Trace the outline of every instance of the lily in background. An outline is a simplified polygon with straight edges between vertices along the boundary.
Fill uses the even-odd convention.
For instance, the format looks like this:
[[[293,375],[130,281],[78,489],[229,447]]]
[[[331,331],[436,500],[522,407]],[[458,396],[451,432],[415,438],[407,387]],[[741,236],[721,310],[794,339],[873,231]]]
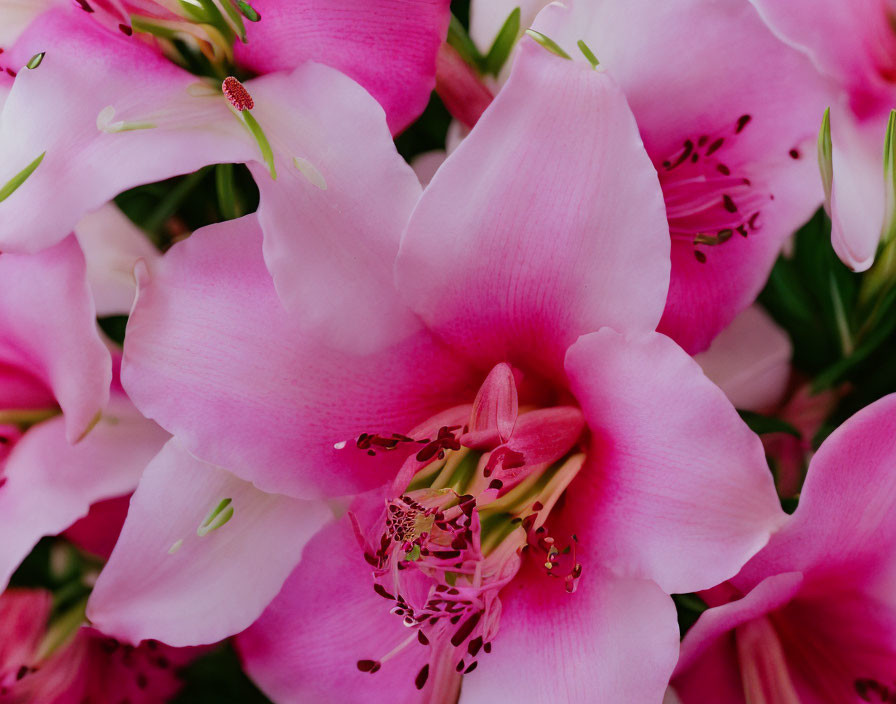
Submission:
[[[392,132],[399,132],[423,112],[435,83],[436,53],[447,32],[450,0],[390,0],[373,4],[360,0],[260,0],[252,3],[241,0],[200,0],[188,3],[165,0],[0,0],[0,48],[10,49],[29,24],[47,10],[56,7],[73,6],[84,22],[94,22],[108,31],[144,44],[185,66],[195,66],[195,57],[185,57],[177,41],[208,61],[208,69],[222,78],[237,69],[242,74],[261,74],[291,70],[310,59],[334,67],[363,85],[385,108]],[[16,73],[25,65],[8,56],[0,58],[0,66]],[[53,50],[55,45],[48,36],[42,51]]]
[[[319,327],[327,327],[332,314],[353,316],[359,323],[375,314],[376,301],[357,296],[350,310],[339,306],[339,296],[330,307],[317,300],[310,310],[305,300],[305,274],[294,266],[313,269],[320,263],[312,248],[299,251],[290,230],[274,225],[286,219],[316,217],[317,245],[325,251],[344,246],[328,234],[360,221],[372,235],[353,260],[343,259],[338,270],[349,291],[358,274],[371,267],[384,277],[391,277],[391,260],[382,257],[380,243],[404,226],[408,210],[419,195],[419,186],[404,179],[405,171],[394,167],[397,157],[382,107],[360,85],[330,67],[307,61],[290,73],[273,73],[242,84],[234,78],[210,83],[175,66],[146,45],[82,19],[80,9],[55,8],[32,22],[8,55],[18,66],[50,45],[38,66],[19,72],[0,117],[1,183],[9,179],[0,199],[0,247],[5,251],[38,251],[65,238],[84,215],[101,207],[122,190],[216,163],[248,162],[260,190],[259,220],[266,233],[265,258],[286,306],[317,315]],[[359,205],[382,190],[398,207],[370,212]],[[339,210],[324,206],[333,195],[352,191],[356,199],[342,199]],[[71,93],[80,96],[77,102],[67,101]],[[57,104],[59,109],[37,108]]]
[[[151,640],[136,647],[121,643],[89,627],[81,627],[77,606],[70,612],[54,615],[52,595],[43,589],[10,589],[0,594],[0,704],[81,704],[85,702],[108,703],[126,701],[136,704],[153,704],[170,699],[182,687],[177,671],[201,653],[202,649],[175,649]]]
[[[618,81],[637,120],[639,131],[662,184],[671,238],[672,271],[668,299],[659,329],[691,353],[701,352],[759,293],[786,238],[821,205],[823,193],[816,171],[815,140],[818,122],[831,93],[828,84],[802,54],[776,39],[747,0],[674,0],[658,4],[649,0],[568,0],[563,3],[474,0],[471,7],[471,34],[486,48],[513,8],[522,6],[521,28],[531,26],[536,35],[578,62],[591,62]],[[682,41],[682,36],[700,36],[700,41]]]
[[[527,38],[505,88],[422,193],[413,171],[392,151],[386,129],[366,148],[379,154],[384,179],[360,186],[354,163],[336,160],[319,164],[327,195],[306,179],[289,198],[314,198],[298,218],[284,208],[209,227],[173,247],[158,263],[138,269],[139,295],[127,332],[123,379],[139,408],[175,435],[145,472],[111,560],[99,577],[87,610],[93,624],[132,643],[152,637],[177,645],[211,642],[246,629],[238,643],[249,674],[277,701],[452,701],[461,687],[462,701],[610,700],[661,701],[679,647],[671,593],[707,588],[735,574],[784,521],[760,445],[722,393],[676,343],[656,332],[668,285],[670,243],[661,190],[624,96],[610,77],[552,55]],[[283,307],[264,264],[262,249],[277,228],[294,240],[283,261],[304,293],[305,309]],[[354,495],[350,514],[336,520],[320,499]]]
[[[0,587],[5,587],[13,572],[42,536],[59,534],[84,515],[93,503],[131,493],[148,461],[168,439],[165,432],[139,414],[129,402],[118,381],[117,364],[99,333],[84,257],[73,235],[57,245],[35,255],[0,254],[0,384],[3,404],[0,408],[0,531],[4,535],[0,550]]]
[[[732,580],[702,595],[709,606],[683,641],[681,658],[672,684],[684,704],[700,704],[710,700],[753,704],[807,704],[889,702],[896,691],[896,559],[896,524],[892,519],[896,505],[896,453],[892,441],[896,425],[896,396],[891,395],[865,408],[843,424],[822,445],[813,458],[793,519]]]
[[[896,31],[894,25],[896,6],[891,0],[798,0],[786,4],[764,0],[751,0],[774,31],[785,41],[805,53],[838,90],[832,97],[827,128],[832,150],[823,156],[822,173],[827,182],[827,204],[832,223],[832,243],[840,259],[854,271],[867,270],[873,262],[882,236],[892,238],[894,225],[893,158],[883,156],[890,112],[896,108]]]

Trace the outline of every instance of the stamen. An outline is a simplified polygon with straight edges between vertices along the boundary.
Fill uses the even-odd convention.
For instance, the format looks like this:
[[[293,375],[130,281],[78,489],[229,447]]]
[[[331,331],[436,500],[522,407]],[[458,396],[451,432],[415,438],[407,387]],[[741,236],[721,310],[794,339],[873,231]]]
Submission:
[[[42,62],[45,56],[46,52],[41,52],[31,57],[31,59],[27,62],[26,67],[32,70],[38,68]]]
[[[250,110],[254,109],[254,102],[251,96],[241,82],[231,75],[223,80],[222,89],[225,96],[234,108],[239,111]]]
[[[122,132],[157,128],[156,124],[148,121],[140,122],[113,121],[116,114],[116,110],[114,106],[110,105],[102,109],[97,116],[96,125],[98,130],[107,133],[118,133]]]
[[[226,524],[232,517],[234,513],[234,508],[229,504],[233,503],[231,498],[225,498],[214,508],[210,512],[206,518],[197,530],[197,536],[202,537]]]
[[[704,134],[695,139],[685,139],[681,150],[662,162],[660,172],[672,239],[694,246],[694,255],[698,262],[705,263],[708,255],[699,246],[711,247],[725,244],[735,232],[745,238],[760,227],[760,213],[765,204],[772,196],[754,185],[750,179],[733,174],[731,166],[720,161],[730,150],[731,145],[752,120],[751,115],[741,115],[730,132],[714,135]]]
[[[4,186],[0,187],[0,202],[2,202],[15,192],[28,178],[38,167],[41,163],[47,152],[44,152],[35,159],[23,169],[9,180]]]
[[[583,569],[576,556],[576,537],[562,550],[543,525],[584,462],[585,455],[577,451],[582,430],[580,411],[566,407],[524,411],[514,423],[494,438],[500,444],[486,443],[470,429],[482,430],[475,419],[487,416],[506,398],[479,393],[484,400],[470,407],[469,423],[439,426],[435,418],[420,427],[429,437],[417,438],[397,433],[386,435],[363,433],[354,441],[357,449],[371,454],[418,446],[406,460],[394,483],[396,498],[386,501],[379,524],[368,539],[357,517],[350,512],[354,532],[373,571],[374,592],[391,603],[390,609],[412,633],[383,658],[357,661],[360,671],[376,672],[384,662],[412,643],[432,649],[428,661],[415,678],[415,687],[460,687],[460,677],[476,669],[480,653],[490,653],[501,615],[500,591],[515,578],[529,546],[535,559],[544,563],[549,577],[563,581],[567,593],[574,592]],[[535,464],[507,444],[526,437],[515,435],[541,428],[541,418],[529,413],[541,413],[565,429],[567,437],[533,449]],[[463,421],[451,411],[437,418]],[[517,418],[516,403],[513,412],[503,416]],[[335,444],[336,449],[347,447],[347,441]]]
[[[320,171],[308,160],[300,157],[294,157],[293,161],[295,166],[304,177],[314,186],[321,190],[327,190],[327,183]]]

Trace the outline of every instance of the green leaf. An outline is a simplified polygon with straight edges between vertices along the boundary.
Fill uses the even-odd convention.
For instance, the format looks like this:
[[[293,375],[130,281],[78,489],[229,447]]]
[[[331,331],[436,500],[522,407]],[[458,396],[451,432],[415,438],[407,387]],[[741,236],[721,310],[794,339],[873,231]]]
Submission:
[[[768,416],[745,410],[738,410],[739,415],[753,432],[759,435],[778,433],[785,433],[793,436],[797,438],[801,438],[801,433],[791,424],[779,418]]]
[[[830,108],[827,108],[824,113],[817,144],[819,167],[823,184],[825,196],[825,206],[827,211],[830,212],[831,199],[833,176],[832,153],[832,144],[830,122]]]
[[[447,43],[456,50],[463,60],[478,70],[483,70],[485,60],[470,37],[467,31],[457,18],[452,14],[450,20],[447,38]]]
[[[220,164],[215,166],[215,175],[216,193],[220,210],[223,217],[227,220],[231,220],[240,217],[243,213],[240,196],[235,186],[234,177],[234,164]]]
[[[896,110],[891,110],[885,135],[884,158],[885,211],[885,216],[881,236],[881,242],[884,246],[896,237]]]
[[[521,11],[518,6],[509,15],[502,26],[484,60],[485,71],[496,76],[505,64],[520,33],[520,25]]]

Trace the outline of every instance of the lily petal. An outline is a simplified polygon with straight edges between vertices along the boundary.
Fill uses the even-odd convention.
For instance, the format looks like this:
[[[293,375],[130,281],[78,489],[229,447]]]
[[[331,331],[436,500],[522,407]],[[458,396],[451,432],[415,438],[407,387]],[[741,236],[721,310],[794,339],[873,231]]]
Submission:
[[[624,98],[612,80],[585,67],[553,56],[533,41],[525,39],[509,81],[466,140],[447,159],[426,190],[407,227],[396,266],[398,286],[408,303],[442,338],[485,366],[497,359],[558,376],[565,350],[579,335],[609,324],[624,330],[651,330],[658,321],[667,289],[669,241],[661,193]]]
[[[377,660],[408,637],[409,633],[398,616],[390,613],[390,603],[373,591],[369,565],[364,561],[348,517],[325,528],[309,542],[302,562],[289,578],[280,593],[257,622],[238,636],[235,641],[247,673],[271,699],[284,704],[366,702],[377,704],[418,702],[424,700],[415,687],[415,677],[430,655],[429,648],[418,644],[416,639],[374,674],[358,671],[358,660]]]
[[[32,390],[28,397],[33,400],[38,397],[35,386],[42,383],[52,394],[65,414],[66,436],[69,442],[75,442],[87,431],[108,400],[112,371],[110,354],[100,338],[95,321],[95,310],[87,284],[84,258],[74,236],[51,248],[34,256],[3,253],[0,258],[0,378],[16,376],[10,368],[17,369]],[[17,400],[14,396],[0,400],[0,406],[11,403],[18,408],[26,399]]]
[[[102,631],[135,643],[151,637],[176,646],[212,643],[247,628],[274,597],[301,556],[306,541],[332,515],[325,503],[303,501],[262,492],[226,471],[196,460],[172,440],[150,462],[131,501],[130,511],[115,549],[98,579],[88,605],[88,618]]]
[[[151,271],[141,270],[138,299],[128,325],[122,381],[138,407],[180,439],[186,449],[204,460],[232,471],[265,491],[302,497],[339,496],[380,485],[394,478],[404,458],[400,452],[380,453],[374,458],[354,447],[354,441],[364,432],[406,433],[434,414],[472,398],[467,370],[423,328],[406,334],[406,320],[387,311],[371,325],[394,326],[390,346],[375,353],[355,354],[330,348],[305,333],[300,323],[282,307],[262,258],[262,237],[255,215],[205,228],[171,249]]]
[[[400,303],[393,281],[393,266],[402,232],[422,191],[415,174],[397,152],[384,120],[382,109],[360,85],[327,66],[307,63],[287,75],[259,77],[248,85],[256,105],[252,112],[272,143],[278,180],[271,179],[266,165],[257,160],[250,165],[260,191],[259,221],[265,234],[264,257],[284,306],[297,314],[309,333],[343,349],[371,351],[387,343],[400,323],[409,332],[420,326],[415,317]],[[388,314],[389,325],[381,323]]]
[[[52,9],[35,20],[8,54],[17,70],[36,53],[47,51],[38,69],[19,71],[0,118],[0,184],[6,184],[24,169],[41,159],[34,171],[0,205],[0,250],[33,252],[56,243],[69,234],[83,214],[98,209],[120,192],[133,186],[191,172],[210,163],[247,161],[255,158],[257,148],[242,125],[231,115],[226,101],[194,76],[170,63],[147,45],[110,33],[94,22],[82,19],[83,11],[72,7]],[[137,125],[127,128],[114,126],[121,121]],[[204,90],[208,97],[195,96],[196,90]]]
[[[490,654],[482,657],[478,671],[465,676],[459,704],[483,704],[499,701],[511,701],[523,704],[557,701],[579,704],[600,701],[660,702],[678,654],[678,630],[672,601],[653,582],[619,577],[598,565],[588,565],[574,594],[566,594],[561,584],[530,568],[528,574],[520,574],[502,593],[501,627]],[[639,667],[630,667],[636,659]]]
[[[136,284],[133,272],[135,263],[139,259],[151,261],[160,255],[144,233],[111,202],[98,210],[83,217],[75,228],[75,234],[84,253],[87,265],[87,273],[98,316],[127,315],[133,304],[136,292]]]
[[[762,548],[787,517],[781,510],[759,438],[749,430],[721,391],[706,379],[698,365],[669,339],[656,333],[625,337],[607,328],[583,337],[569,349],[566,365],[572,388],[593,433],[588,462],[567,491],[567,510],[573,514],[581,542],[598,557],[622,573],[653,579],[669,593],[685,593],[713,586],[737,573],[743,564]]]
[[[54,418],[31,428],[16,444],[6,463],[4,474],[5,481],[0,488],[0,529],[4,537],[0,547],[0,586],[5,586],[15,569],[42,537],[60,533],[88,513],[90,506],[96,502],[129,493],[136,487],[144,467],[167,440],[168,435],[152,422],[143,418],[123,396],[116,396],[110,403],[102,418],[85,440],[73,446],[66,441],[63,418]]]
[[[435,61],[437,50],[446,35],[449,17],[448,0],[389,0],[372,5],[364,0],[253,0],[252,4],[262,17],[261,21],[247,24],[247,44],[236,44],[235,51],[236,59],[246,67],[261,73],[292,69],[308,60],[318,61],[333,67],[357,81],[384,106],[393,134],[401,131],[424,110],[435,83]]]
[[[760,306],[755,305],[746,309],[724,330],[713,341],[708,349],[694,357],[708,378],[721,388],[735,408],[756,411],[770,408],[782,400],[791,371],[792,346],[789,337]]]
[[[746,566],[734,583],[747,589],[764,575],[798,569],[814,579],[831,578],[839,582],[867,584],[883,570],[893,569],[893,561],[881,556],[891,556],[896,545],[896,526],[892,520],[896,499],[896,474],[891,470],[896,463],[896,448],[891,441],[896,431],[896,395],[889,395],[856,413],[828,437],[812,458],[798,507],[786,528],[772,538],[768,546]]]

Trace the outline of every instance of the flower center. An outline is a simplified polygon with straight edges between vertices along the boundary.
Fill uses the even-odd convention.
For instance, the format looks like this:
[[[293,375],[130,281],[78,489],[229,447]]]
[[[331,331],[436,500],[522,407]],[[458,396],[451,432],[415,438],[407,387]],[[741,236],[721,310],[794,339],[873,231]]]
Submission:
[[[180,41],[202,55],[213,65],[224,65],[233,63],[233,44],[236,39],[247,42],[245,21],[255,22],[260,20],[260,16],[249,3],[242,0],[209,0],[195,3],[176,0],[75,0],[76,4],[103,25],[130,37],[136,33],[150,36],[175,60],[180,59],[180,52],[175,42]]]
[[[482,413],[482,390],[465,425],[445,425],[419,439],[420,432],[387,436],[362,434],[355,445],[370,454],[416,443],[423,446],[407,459],[393,486],[394,493],[368,537],[355,518],[355,526],[367,561],[371,566],[375,593],[391,602],[391,610],[411,632],[394,649],[379,658],[359,660],[359,670],[374,673],[387,661],[414,643],[429,649],[428,663],[416,674],[415,685],[421,690],[429,684],[438,691],[453,691],[460,676],[476,668],[480,652],[488,653],[498,629],[501,611],[500,591],[517,576],[524,559],[530,555],[547,575],[563,583],[566,592],[573,593],[583,570],[576,557],[577,536],[571,535],[559,542],[549,535],[546,524],[564,492],[585,461],[578,445],[584,425],[579,409],[564,407],[512,411],[513,423],[503,423],[500,398],[491,406],[497,413]],[[495,428],[500,425],[513,428],[505,440]],[[558,432],[543,432],[547,423]]]
[[[708,249],[725,243],[736,234],[745,238],[760,228],[761,209],[772,196],[743,175],[735,172],[736,164],[729,158],[731,145],[752,121],[751,115],[742,115],[730,129],[711,135],[705,134],[693,139],[686,139],[680,149],[662,162],[659,171],[673,241],[692,246],[695,258],[702,263],[706,262]],[[800,158],[800,154],[794,149],[789,155],[795,159]]]

